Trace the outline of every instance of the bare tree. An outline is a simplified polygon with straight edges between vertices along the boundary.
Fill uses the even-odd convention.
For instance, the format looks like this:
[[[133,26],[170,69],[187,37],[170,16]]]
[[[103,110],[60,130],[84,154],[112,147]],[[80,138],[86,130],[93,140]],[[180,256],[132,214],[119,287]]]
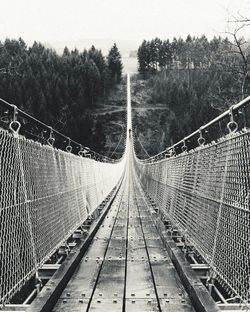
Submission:
[[[246,95],[246,89],[247,85],[246,84],[250,82],[250,59],[249,42],[244,39],[244,37],[240,36],[239,31],[248,26],[246,24],[242,24],[236,28],[231,32],[225,32],[234,39],[231,42],[232,48],[231,53],[237,55],[235,64],[230,64],[232,68],[232,72],[238,76],[240,81],[239,80],[241,91],[241,98],[243,99]]]
[[[230,43],[232,44],[232,53],[238,55],[239,60],[239,64],[236,66],[234,66],[235,73],[240,77],[241,89],[241,96],[243,99],[246,95],[246,84],[250,82],[250,70],[249,66],[250,58],[250,47],[249,42],[245,40],[243,36],[240,35],[240,32],[250,26],[250,18],[242,14],[238,10],[237,15],[230,14],[231,19],[228,20],[228,25],[234,26],[232,31],[227,31],[226,34],[230,36],[234,40]]]

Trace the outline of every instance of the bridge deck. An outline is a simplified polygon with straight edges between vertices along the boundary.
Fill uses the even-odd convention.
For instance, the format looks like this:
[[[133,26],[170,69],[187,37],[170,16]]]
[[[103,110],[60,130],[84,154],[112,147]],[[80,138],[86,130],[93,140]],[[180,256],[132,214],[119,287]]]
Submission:
[[[99,229],[92,243],[61,296],[53,310],[55,312],[69,311],[73,312],[80,311],[171,311],[177,312],[186,311],[194,311],[187,295],[180,281],[151,217],[151,213],[143,194],[134,180],[132,180],[132,175],[127,175],[103,223]]]

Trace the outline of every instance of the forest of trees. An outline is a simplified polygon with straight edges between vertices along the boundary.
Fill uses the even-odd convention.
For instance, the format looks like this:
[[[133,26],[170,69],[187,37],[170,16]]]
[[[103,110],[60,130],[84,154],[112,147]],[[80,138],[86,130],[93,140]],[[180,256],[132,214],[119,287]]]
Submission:
[[[166,105],[168,110],[168,114],[162,115],[161,123],[166,132],[166,146],[181,139],[207,122],[223,111],[231,105],[236,103],[250,94],[250,68],[249,64],[250,56],[250,51],[249,44],[241,37],[238,38],[236,33],[232,38],[227,38],[215,37],[210,41],[204,36],[198,38],[189,36],[185,39],[162,40],[158,38],[148,41],[144,40],[138,50],[138,60],[139,66],[138,70],[143,79],[147,79],[149,88],[151,89],[151,103],[161,103]]]
[[[102,52],[93,46],[88,50],[80,51],[76,50],[70,51],[66,46],[62,55],[58,55],[54,50],[48,49],[41,44],[36,42],[29,48],[22,39],[16,40],[7,39],[0,44],[0,97],[10,102],[78,142],[97,151],[103,151],[105,144],[105,133],[100,115],[93,116],[93,109],[97,108],[100,103],[105,103],[116,85],[121,82],[123,66],[120,53],[115,43],[111,48],[107,56],[103,56]],[[204,35],[198,38],[189,36],[185,39],[180,38],[171,40],[155,38],[150,41],[144,40],[138,50],[139,77],[147,80],[146,88],[150,91],[149,103],[154,104],[160,103],[166,105],[167,112],[162,113],[161,118],[157,122],[165,133],[165,140],[160,148],[164,148],[188,134],[210,120],[228,107],[250,94],[249,44],[235,32],[228,38],[215,37],[209,41]]]
[[[105,102],[110,91],[116,84],[120,82],[122,75],[122,67],[121,56],[116,45],[111,48],[107,57],[103,56],[102,52],[93,46],[88,50],[81,52],[76,49],[70,51],[66,46],[62,55],[59,55],[53,50],[45,48],[41,43],[36,42],[29,48],[22,39],[16,40],[7,39],[0,44],[0,93],[1,97],[11,103],[13,103],[26,112],[75,140],[98,151],[105,145],[105,139],[102,129],[102,123],[98,120],[94,120],[91,114],[91,109],[96,107],[99,102]]]

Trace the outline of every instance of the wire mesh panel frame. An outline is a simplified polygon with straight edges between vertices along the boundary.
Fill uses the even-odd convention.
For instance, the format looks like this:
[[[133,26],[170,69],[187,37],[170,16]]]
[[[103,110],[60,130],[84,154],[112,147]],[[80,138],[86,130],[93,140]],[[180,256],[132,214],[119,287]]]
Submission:
[[[124,168],[124,160],[116,163],[105,163],[78,156],[26,139],[19,135],[0,129],[0,237],[0,305],[9,302],[10,298],[17,292],[36,271],[55,251],[86,219],[104,199],[118,182]]]
[[[171,219],[210,265],[224,283],[245,302],[250,301],[250,211],[249,207],[250,197],[250,131],[246,130],[242,132],[229,134],[218,141],[161,161],[149,163],[141,162],[136,158],[135,167],[143,188],[157,204],[163,213]]]

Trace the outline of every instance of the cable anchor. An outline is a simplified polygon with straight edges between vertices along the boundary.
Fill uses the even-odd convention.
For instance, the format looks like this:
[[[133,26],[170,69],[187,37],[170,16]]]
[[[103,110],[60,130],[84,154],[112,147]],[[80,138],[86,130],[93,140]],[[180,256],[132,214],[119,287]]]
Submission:
[[[235,133],[238,129],[238,124],[234,119],[233,111],[234,107],[235,106],[231,106],[229,110],[230,121],[228,122],[227,127],[229,131],[229,133]]]
[[[72,139],[68,138],[68,145],[66,147],[66,151],[70,153],[72,152],[72,146],[69,144],[71,144],[71,140]]]
[[[186,152],[187,150],[187,148],[186,143],[184,138],[183,140],[183,144],[181,148],[182,150],[182,152]]]
[[[53,147],[54,146],[55,138],[53,136],[53,131],[52,127],[48,127],[50,130],[49,138],[47,140],[48,145],[52,146]]]
[[[204,146],[206,141],[205,140],[205,139],[202,134],[203,127],[202,129],[202,126],[199,130],[199,137],[197,141],[198,141],[199,146]]]
[[[84,152],[83,146],[81,145],[80,144],[80,149],[78,153],[79,156],[83,157],[85,153]]]
[[[9,125],[9,129],[15,134],[18,134],[21,127],[21,123],[17,120],[18,110],[17,106],[13,105],[12,104],[13,110],[13,118]]]
[[[170,157],[175,156],[176,156],[176,151],[174,145],[170,150]]]

